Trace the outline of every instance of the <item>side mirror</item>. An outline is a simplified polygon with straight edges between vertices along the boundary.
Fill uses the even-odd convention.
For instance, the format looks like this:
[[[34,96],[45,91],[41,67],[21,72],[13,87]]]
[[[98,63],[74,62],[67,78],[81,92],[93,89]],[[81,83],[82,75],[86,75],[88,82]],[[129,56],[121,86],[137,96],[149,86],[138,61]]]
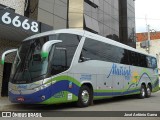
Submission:
[[[51,48],[51,46],[57,43],[59,43],[63,41],[61,40],[51,40],[47,42],[43,45],[41,53],[41,57],[43,58],[47,58],[49,54],[49,52]]]
[[[5,56],[10,53],[15,52],[19,51],[17,50],[19,49],[10,49],[12,50],[8,50],[3,53],[1,59],[1,64],[3,65],[5,61]]]

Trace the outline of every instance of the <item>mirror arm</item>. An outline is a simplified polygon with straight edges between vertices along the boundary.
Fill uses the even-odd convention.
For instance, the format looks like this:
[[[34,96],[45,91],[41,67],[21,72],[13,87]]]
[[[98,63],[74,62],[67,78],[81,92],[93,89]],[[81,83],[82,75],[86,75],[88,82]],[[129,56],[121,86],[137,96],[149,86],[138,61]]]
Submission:
[[[10,49],[12,50],[8,50],[3,53],[1,59],[1,64],[4,65],[5,60],[5,56],[10,53],[18,51],[18,49]]]
[[[43,45],[41,53],[41,57],[43,58],[47,58],[49,54],[49,52],[51,48],[52,45],[58,43],[62,42],[62,40],[51,40],[47,42]]]

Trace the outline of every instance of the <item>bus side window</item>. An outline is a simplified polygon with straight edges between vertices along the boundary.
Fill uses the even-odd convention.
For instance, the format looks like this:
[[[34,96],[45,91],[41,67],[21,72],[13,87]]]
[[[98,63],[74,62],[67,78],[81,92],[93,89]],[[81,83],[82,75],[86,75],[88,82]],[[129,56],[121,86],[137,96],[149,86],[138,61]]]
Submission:
[[[152,68],[157,68],[157,62],[156,58],[152,57],[151,58],[151,64]]]
[[[138,54],[134,52],[131,52],[130,61],[131,59],[131,65],[138,66],[139,66],[138,59]]]
[[[134,56],[132,51],[129,51],[128,53],[129,57],[129,61],[130,65],[134,65]]]
[[[67,64],[67,52],[65,48],[56,47],[55,50],[54,55],[52,60],[51,69],[51,74],[54,75],[55,75],[64,71],[68,69]]]
[[[144,55],[140,55],[139,59],[140,65],[140,67],[147,67],[147,65],[146,56]]]
[[[151,61],[150,57],[147,56],[146,59],[147,62],[147,66],[148,68],[152,68]]]
[[[90,60],[100,60],[101,58],[100,54],[101,52],[99,50],[101,46],[99,45],[100,43],[98,41],[87,38],[86,39],[84,43],[84,47],[83,45],[82,51],[80,55],[79,62],[84,62]]]
[[[121,64],[124,64],[129,65],[129,56],[128,52],[129,54],[128,50],[124,50],[123,57],[121,59]]]
[[[135,66],[140,66],[139,57],[141,56],[137,53],[135,53]]]
[[[57,43],[57,47],[59,47],[66,48],[67,52],[67,57],[66,55],[67,59],[67,67],[69,68],[71,64],[76,50],[81,39],[81,36],[80,36],[73,34],[69,34],[63,33],[59,35],[58,38],[58,39],[64,41],[58,44]]]

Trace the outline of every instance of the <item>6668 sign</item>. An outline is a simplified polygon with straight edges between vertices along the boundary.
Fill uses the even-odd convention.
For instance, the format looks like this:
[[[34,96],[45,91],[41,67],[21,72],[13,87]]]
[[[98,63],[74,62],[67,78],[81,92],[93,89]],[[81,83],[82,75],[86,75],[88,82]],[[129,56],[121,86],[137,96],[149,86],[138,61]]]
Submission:
[[[15,26],[13,27],[24,29],[24,30],[36,33],[39,32],[39,26],[38,22],[37,22],[30,20],[23,16],[18,15],[14,13],[7,12],[3,12],[1,15],[1,21],[2,23],[10,26]]]

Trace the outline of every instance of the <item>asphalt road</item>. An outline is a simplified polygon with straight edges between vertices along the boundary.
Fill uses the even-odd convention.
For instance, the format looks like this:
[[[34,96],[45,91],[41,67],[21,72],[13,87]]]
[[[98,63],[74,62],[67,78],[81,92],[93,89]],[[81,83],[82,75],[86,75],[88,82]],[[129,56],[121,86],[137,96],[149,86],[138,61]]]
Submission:
[[[40,105],[25,105],[15,104],[11,106],[10,105],[6,106],[5,107],[3,110],[8,111],[14,111],[12,110],[21,111],[43,111],[49,112],[60,111],[160,111],[160,90],[159,92],[153,93],[151,97],[150,98],[140,99],[136,98],[135,96],[119,97],[104,100],[94,101],[94,105],[84,108],[77,108],[75,103],[64,104],[54,105],[44,105],[46,106]],[[121,117],[123,118],[118,117],[120,118],[114,118],[114,120],[133,120],[137,120],[137,118],[131,117],[133,118],[127,118]],[[159,118],[154,118],[150,117],[146,118],[145,119],[141,117],[140,119],[139,117],[138,120],[160,120],[160,116]],[[100,120],[104,118],[100,117],[94,117],[94,119],[99,119]],[[111,116],[106,119],[108,120],[112,120]],[[69,118],[65,117],[62,119],[65,120]],[[84,119],[80,117],[75,119],[80,119]],[[50,119],[51,118],[46,118],[46,120]],[[94,120],[90,118],[89,118],[86,119],[91,120],[89,119]],[[75,118],[72,117],[70,120]],[[92,117],[92,116],[93,115],[89,116]],[[94,112],[93,113],[94,115]]]

